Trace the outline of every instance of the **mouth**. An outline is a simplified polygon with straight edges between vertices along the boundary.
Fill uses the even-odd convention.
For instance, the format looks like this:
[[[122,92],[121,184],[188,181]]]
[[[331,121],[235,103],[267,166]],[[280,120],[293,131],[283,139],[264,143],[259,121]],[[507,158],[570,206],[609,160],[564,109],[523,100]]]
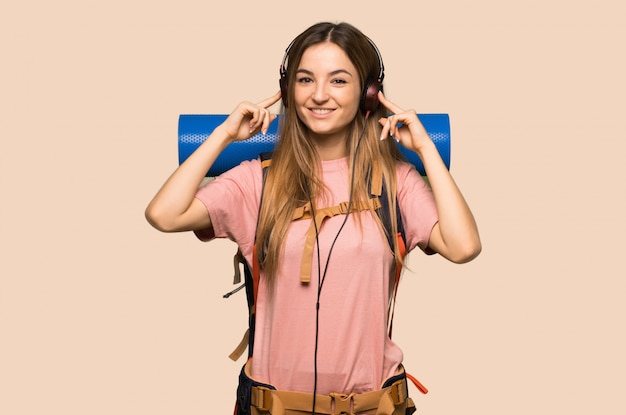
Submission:
[[[333,109],[323,108],[311,108],[310,110],[313,114],[317,115],[322,116],[326,115],[334,111]]]

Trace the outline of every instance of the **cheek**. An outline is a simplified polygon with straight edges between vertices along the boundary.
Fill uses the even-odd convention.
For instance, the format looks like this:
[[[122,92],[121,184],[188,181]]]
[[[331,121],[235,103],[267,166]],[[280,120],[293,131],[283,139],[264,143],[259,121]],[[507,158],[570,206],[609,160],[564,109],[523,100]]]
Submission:
[[[312,92],[309,90],[312,88],[307,88],[306,85],[298,84],[296,84],[293,91],[294,97],[295,102],[299,105],[301,105],[307,101],[307,100],[310,96]]]
[[[295,111],[298,118],[298,119],[306,124],[305,120],[306,120],[305,114],[303,114],[303,112],[300,106],[296,106]]]
[[[346,101],[350,103],[347,106],[352,110],[350,111],[355,117],[358,113],[360,105],[360,101],[361,95],[360,91],[357,91],[352,93]]]
[[[294,101],[295,105],[293,105],[293,109],[294,109],[299,118],[302,118],[303,112],[303,106],[307,99],[307,95],[304,93],[303,88],[298,88],[297,86],[294,90]]]

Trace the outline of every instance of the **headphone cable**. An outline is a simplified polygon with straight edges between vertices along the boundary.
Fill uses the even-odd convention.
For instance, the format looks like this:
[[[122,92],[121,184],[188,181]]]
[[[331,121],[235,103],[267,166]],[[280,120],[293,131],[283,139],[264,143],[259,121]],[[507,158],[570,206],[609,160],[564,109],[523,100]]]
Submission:
[[[315,231],[315,238],[317,247],[318,279],[318,288],[316,302],[315,336],[314,359],[314,382],[312,408],[311,413],[315,414],[316,397],[317,393],[318,373],[317,367],[318,357],[319,335],[319,314],[321,293],[323,285],[325,281],[331,255],[336,242],[346,223],[351,212],[353,197],[355,173],[355,168],[358,151],[366,128],[366,124],[370,113],[369,110],[365,115],[363,128],[358,138],[353,157],[353,159],[350,183],[349,198],[346,214],[342,223],[330,246],[323,273],[323,275],[321,269],[321,261],[319,245],[319,229],[316,218],[314,205],[307,181],[306,188],[311,208],[311,214]]]

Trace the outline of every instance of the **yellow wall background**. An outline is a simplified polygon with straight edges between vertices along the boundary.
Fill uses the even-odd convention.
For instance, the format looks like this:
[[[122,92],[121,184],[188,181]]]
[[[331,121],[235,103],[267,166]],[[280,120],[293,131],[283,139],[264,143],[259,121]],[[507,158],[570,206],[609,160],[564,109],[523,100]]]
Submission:
[[[452,131],[452,172],[470,202],[480,226],[485,250],[474,262],[460,266],[416,253],[412,257],[399,294],[394,337],[405,350],[407,368],[432,390],[424,398],[412,389],[421,414],[550,414],[625,413],[625,242],[624,134],[626,17],[617,0],[578,1],[536,0],[509,2],[490,0],[399,1],[395,2],[337,1],[296,2],[114,1],[105,2],[27,1],[1,6],[0,181],[2,197],[0,208],[0,413],[8,415],[191,414],[232,413],[237,375],[241,364],[226,359],[246,326],[243,294],[224,301],[220,295],[231,289],[233,244],[222,240],[203,245],[190,234],[166,235],[151,229],[143,217],[143,208],[177,164],[177,120],[181,113],[229,113],[240,100],[258,101],[277,91],[278,69],[286,45],[307,26],[322,20],[351,22],[369,35],[379,47],[386,65],[386,95],[399,105],[423,113],[448,112]]]

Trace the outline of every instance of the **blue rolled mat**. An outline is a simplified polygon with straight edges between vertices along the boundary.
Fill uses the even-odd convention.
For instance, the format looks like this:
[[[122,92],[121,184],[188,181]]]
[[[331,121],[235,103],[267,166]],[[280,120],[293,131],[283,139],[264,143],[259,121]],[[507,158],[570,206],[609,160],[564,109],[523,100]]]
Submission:
[[[259,133],[245,141],[232,143],[222,152],[205,176],[215,177],[246,160],[256,159],[263,152],[272,151],[278,138],[278,118],[271,123],[266,136]],[[228,116],[227,114],[181,114],[179,118],[178,131],[178,147],[179,163],[181,163],[199,147],[215,128],[223,122]],[[420,120],[436,146],[445,164],[449,169],[450,163],[450,126],[448,114],[417,114]],[[407,161],[413,164],[422,175],[426,174],[422,163],[417,154],[399,145],[400,149]]]

